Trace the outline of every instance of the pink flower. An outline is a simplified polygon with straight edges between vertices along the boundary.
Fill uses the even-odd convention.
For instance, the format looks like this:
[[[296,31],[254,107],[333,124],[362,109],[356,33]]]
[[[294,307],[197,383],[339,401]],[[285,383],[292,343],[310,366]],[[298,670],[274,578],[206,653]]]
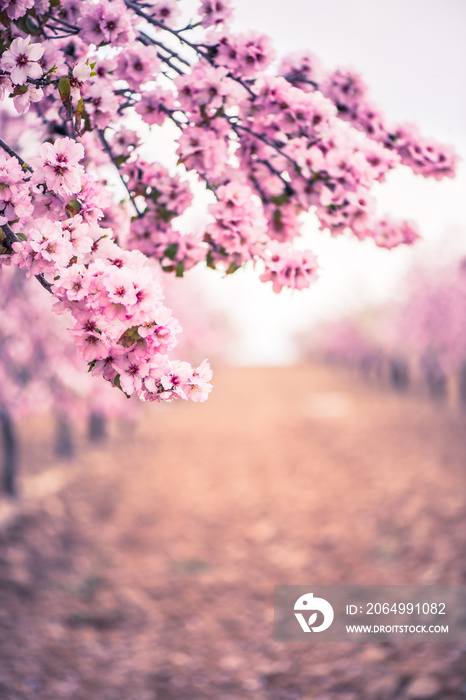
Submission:
[[[119,268],[115,266],[108,266],[104,281],[104,285],[108,293],[108,297],[111,302],[115,304],[121,304],[126,306],[130,306],[135,304],[137,300],[136,294],[133,283],[133,274],[125,269]]]
[[[283,75],[290,83],[299,87],[306,92],[314,90],[316,85],[320,82],[322,73],[321,65],[319,60],[315,55],[310,52],[305,51],[303,52],[297,52],[287,55],[281,62],[278,71],[279,75]]]
[[[226,68],[213,66],[200,62],[192,70],[190,74],[177,77],[174,82],[178,90],[178,99],[183,109],[191,113],[207,114],[212,117],[221,109],[227,109],[234,106],[236,108],[247,95],[246,90],[228,76]]]
[[[20,85],[24,84],[28,78],[37,79],[42,76],[42,68],[38,62],[41,58],[44,52],[44,48],[39,44],[30,44],[31,36],[24,38],[19,37],[13,40],[9,48],[3,54],[0,60],[0,68],[10,73],[10,77],[13,84]]]
[[[39,184],[45,181],[48,188],[58,194],[71,195],[81,191],[81,177],[84,173],[84,168],[78,163],[84,156],[84,148],[78,143],[69,138],[56,139],[55,144],[45,143],[41,145],[38,158],[34,159],[38,167],[32,177],[33,184]]]
[[[14,106],[18,114],[22,114],[28,111],[30,107],[30,103],[33,102],[33,103],[41,101],[43,97],[43,88],[37,88],[31,85],[27,85],[27,91],[18,95],[16,95],[13,99]]]
[[[154,124],[161,125],[166,121],[169,112],[175,111],[175,102],[173,94],[171,92],[160,87],[157,87],[152,90],[141,94],[141,99],[136,106],[135,110],[147,124],[152,125]]]
[[[126,80],[132,89],[139,90],[140,86],[149,80],[155,80],[160,71],[160,60],[157,54],[157,50],[155,46],[144,46],[139,43],[135,46],[124,50],[117,56],[117,76],[121,79]]]
[[[127,355],[119,358],[112,364],[120,371],[120,382],[122,389],[127,395],[131,395],[135,391],[141,391],[144,378],[148,375],[150,368],[149,364]]]
[[[211,27],[216,27],[221,24],[226,24],[231,18],[233,14],[233,9],[230,0],[201,0],[199,11],[201,18],[201,25],[206,28]]]
[[[18,19],[22,17],[26,14],[27,10],[35,6],[35,0],[4,0],[0,5],[0,11],[6,10],[8,17],[13,20]]]
[[[291,249],[288,245],[279,243],[274,241],[269,247],[268,254],[265,259],[265,263],[266,269],[260,278],[262,282],[272,281],[274,292],[280,292],[283,287],[288,287],[298,289],[308,288],[317,277],[317,273],[318,267],[317,260],[311,251],[300,251]]]
[[[188,398],[195,402],[202,402],[206,400],[213,387],[210,381],[212,378],[213,374],[208,361],[204,360],[193,372],[188,385],[184,388]]]
[[[412,222],[398,222],[389,218],[385,218],[378,221],[373,228],[369,231],[369,235],[373,238],[377,246],[390,249],[402,244],[410,245],[420,238],[417,228]]]
[[[275,56],[275,52],[272,46],[270,38],[267,35],[251,31],[244,34],[226,35],[222,36],[216,48],[217,52],[214,58],[215,65],[225,66],[234,77],[238,77],[245,78],[252,77],[265,70],[272,62]]]
[[[94,4],[87,4],[86,11],[81,20],[81,32],[84,40],[90,43],[94,43],[98,46],[103,43],[109,43],[115,46],[124,46],[134,39],[134,31],[132,27],[132,18],[123,2],[116,0],[110,2],[107,0],[101,0],[101,2]]]
[[[119,104],[118,99],[111,87],[97,83],[94,83],[87,91],[85,104],[87,112],[92,116],[92,120],[97,127],[102,129],[108,126],[115,117]]]
[[[194,169],[207,176],[212,183],[218,181],[225,172],[225,164],[228,160],[228,148],[227,137],[228,127],[223,119],[211,119],[209,129],[193,126],[186,126],[178,140],[179,145],[178,152],[180,159],[187,169]]]
[[[174,26],[178,17],[179,17],[180,13],[177,0],[148,0],[147,4],[148,6],[148,12],[153,18],[170,27]]]

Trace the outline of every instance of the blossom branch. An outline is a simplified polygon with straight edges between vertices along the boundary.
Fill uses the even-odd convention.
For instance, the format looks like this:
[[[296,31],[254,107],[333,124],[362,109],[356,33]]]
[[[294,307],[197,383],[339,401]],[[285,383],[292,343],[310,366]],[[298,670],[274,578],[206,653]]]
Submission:
[[[0,230],[3,230],[4,234],[4,238],[2,244],[7,250],[13,253],[13,243],[21,241],[13,231],[9,225],[5,223],[0,226]],[[53,286],[47,281],[42,273],[34,275],[38,281],[48,292],[53,294]]]

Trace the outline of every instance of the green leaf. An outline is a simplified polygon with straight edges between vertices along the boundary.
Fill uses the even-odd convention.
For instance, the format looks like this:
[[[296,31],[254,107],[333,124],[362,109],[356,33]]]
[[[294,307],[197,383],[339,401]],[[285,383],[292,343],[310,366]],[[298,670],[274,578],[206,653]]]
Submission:
[[[232,274],[238,270],[240,266],[235,263],[231,263],[227,269],[225,274],[228,275]]]
[[[75,124],[75,129],[78,134],[81,132],[82,116],[84,108],[84,102],[82,97],[81,97],[78,102],[76,109]]]
[[[18,86],[15,86],[14,90],[11,96],[15,96],[25,94],[28,90],[28,89],[27,85],[20,85],[22,86],[16,85]]]
[[[2,11],[1,13],[0,11],[0,21],[3,25],[5,27],[8,29],[9,25],[11,24],[11,20],[8,16],[7,12],[6,11]]]
[[[176,266],[176,277],[183,277],[184,273],[184,263],[183,261],[179,261]]]
[[[118,373],[115,378],[113,384],[114,382],[114,386],[115,386],[128,398],[130,398],[130,396],[122,389],[120,380],[120,376]]]
[[[168,223],[175,215],[175,213],[168,210],[164,207],[161,207],[157,208],[157,213],[162,220],[166,223]]]
[[[283,227],[283,224],[282,217],[280,209],[276,209],[273,213],[273,225],[276,231],[278,232],[282,231]]]
[[[23,30],[28,34],[37,35],[41,33],[41,29],[37,22],[29,15],[26,15],[21,22]]]
[[[21,241],[26,241],[27,239],[27,235],[21,232],[16,234],[18,239]]]
[[[59,92],[61,99],[64,104],[70,97],[71,88],[69,79],[66,77],[61,77],[58,84]]]
[[[120,156],[116,156],[114,159],[117,165],[120,166],[128,160],[129,156],[130,155],[118,155]]]
[[[61,77],[58,83],[59,93],[63,104],[66,110],[66,120],[70,120],[72,116],[70,94],[71,90],[70,81],[65,77]]]
[[[125,347],[130,347],[139,340],[138,326],[133,326],[125,331],[118,340],[118,344],[119,344]]]
[[[167,257],[172,260],[175,260],[176,255],[178,251],[178,244],[176,243],[172,243],[174,244],[171,244],[165,249],[164,256]]]
[[[72,217],[78,214],[81,210],[81,205],[78,200],[74,198],[66,205],[65,210],[69,217]]]
[[[270,200],[278,206],[280,206],[284,204],[288,201],[288,196],[286,193],[282,193],[281,195],[273,197],[270,197]]]
[[[206,263],[207,267],[208,267],[215,270],[216,268],[215,263],[213,259],[212,251],[209,250],[206,257]]]

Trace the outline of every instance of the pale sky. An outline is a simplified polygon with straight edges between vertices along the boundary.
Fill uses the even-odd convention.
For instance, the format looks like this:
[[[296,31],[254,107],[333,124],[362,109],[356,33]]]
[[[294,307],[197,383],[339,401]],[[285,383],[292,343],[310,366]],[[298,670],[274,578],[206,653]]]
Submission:
[[[318,256],[322,268],[320,280],[309,291],[273,293],[270,286],[260,283],[254,275],[240,271],[226,280],[209,271],[200,275],[210,289],[217,306],[229,314],[240,333],[239,342],[232,348],[231,359],[242,364],[278,364],[292,362],[297,354],[291,337],[295,331],[304,329],[314,321],[397,296],[403,274],[412,259],[437,246],[445,239],[466,254],[466,128],[466,41],[466,2],[462,0],[271,0],[235,0],[236,11],[233,31],[256,29],[269,34],[280,57],[289,52],[306,49],[316,53],[325,68],[348,67],[361,73],[375,102],[379,104],[390,122],[416,122],[424,134],[454,145],[462,160],[456,179],[438,182],[417,177],[405,168],[390,174],[387,182],[377,192],[380,214],[417,220],[425,240],[414,247],[387,251],[378,249],[369,241],[333,239],[327,234],[317,231],[309,220],[306,243]]]

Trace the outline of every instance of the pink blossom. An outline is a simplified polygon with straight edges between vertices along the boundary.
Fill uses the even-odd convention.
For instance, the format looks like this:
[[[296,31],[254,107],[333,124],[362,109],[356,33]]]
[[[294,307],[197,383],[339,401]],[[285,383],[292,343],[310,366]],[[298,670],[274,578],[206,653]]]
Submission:
[[[9,48],[3,54],[0,60],[0,68],[10,73],[10,77],[13,84],[18,85],[24,84],[28,78],[37,79],[42,76],[42,69],[38,61],[40,60],[44,52],[44,48],[39,44],[31,44],[31,36],[24,38],[19,37],[13,40]]]
[[[124,46],[134,39],[134,31],[132,26],[131,17],[127,12],[124,3],[119,0],[102,0],[96,4],[91,5],[86,3],[86,9],[80,21],[81,27],[81,33],[84,40],[97,45],[108,43],[117,46]]]
[[[27,10],[33,7],[35,3],[34,0],[1,0],[0,5],[0,10],[1,12],[5,11],[10,19],[14,20],[18,19],[22,17],[26,14]]]
[[[31,179],[34,184],[39,184],[45,181],[48,189],[60,194],[71,195],[81,191],[81,177],[85,169],[78,163],[84,156],[84,150],[82,145],[67,137],[56,140],[54,144],[44,143],[40,148],[39,157],[33,160],[37,168]]]
[[[413,222],[397,222],[386,218],[377,222],[370,232],[377,246],[390,249],[402,244],[411,245],[420,238],[417,228]]]
[[[89,87],[86,93],[86,111],[91,115],[92,121],[97,127],[102,129],[108,126],[115,117],[119,104],[119,100],[110,86],[103,86],[96,82]]]
[[[295,251],[285,244],[274,242],[270,245],[266,258],[264,256],[265,267],[265,271],[261,276],[262,282],[272,281],[274,291],[279,292],[285,287],[300,289],[307,288],[312,282],[316,280],[318,267],[316,257],[309,251]]]
[[[284,57],[279,66],[278,74],[286,78],[287,81],[307,92],[312,91],[318,86],[322,78],[322,69],[320,59],[310,52],[305,52],[295,52]]]
[[[174,27],[180,14],[179,4],[178,4],[177,0],[148,0],[149,7],[148,12],[150,16],[169,27]]]
[[[161,64],[157,54],[157,50],[155,46],[146,46],[139,44],[124,49],[117,57],[117,76],[121,79],[126,80],[130,87],[137,90],[148,80],[155,80],[160,70]]]
[[[189,126],[184,129],[178,141],[179,146],[177,152],[181,161],[187,169],[194,169],[207,176],[215,183],[223,175],[228,156],[228,146],[227,137],[228,127],[223,120],[215,119],[210,122],[210,130],[201,127]]]
[[[136,293],[133,283],[133,276],[130,271],[113,266],[110,266],[105,276],[104,285],[108,293],[108,297],[110,301],[116,304],[121,304],[125,306],[130,306],[135,304],[137,300]]]
[[[167,118],[169,112],[175,111],[175,99],[173,93],[160,87],[156,87],[150,91],[141,93],[141,99],[137,105],[135,110],[148,125],[162,125]]]
[[[239,34],[223,35],[218,42],[214,59],[215,64],[226,67],[231,74],[236,77],[253,77],[267,68],[273,60],[275,55],[270,39],[267,35],[251,31],[244,34]]]
[[[44,93],[42,88],[37,88],[32,85],[27,84],[27,91],[21,93],[13,98],[13,103],[16,110],[18,114],[22,114],[28,111],[30,107],[31,102],[35,103],[40,102],[43,98]]]
[[[203,27],[216,27],[221,24],[225,24],[232,18],[233,10],[230,0],[201,0],[199,9],[199,13],[201,16],[201,23]]]
[[[51,40],[42,41],[42,46],[44,50],[42,57],[39,62],[41,66],[43,73],[46,73],[55,67],[54,76],[60,77],[68,74],[68,67],[63,52],[58,47],[55,41]]]
[[[178,90],[178,99],[184,110],[190,113],[214,116],[221,110],[227,110],[231,107],[237,107],[247,94],[244,88],[228,76],[226,68],[210,66],[206,63],[199,62],[192,70],[189,75],[180,76],[173,81]]]

